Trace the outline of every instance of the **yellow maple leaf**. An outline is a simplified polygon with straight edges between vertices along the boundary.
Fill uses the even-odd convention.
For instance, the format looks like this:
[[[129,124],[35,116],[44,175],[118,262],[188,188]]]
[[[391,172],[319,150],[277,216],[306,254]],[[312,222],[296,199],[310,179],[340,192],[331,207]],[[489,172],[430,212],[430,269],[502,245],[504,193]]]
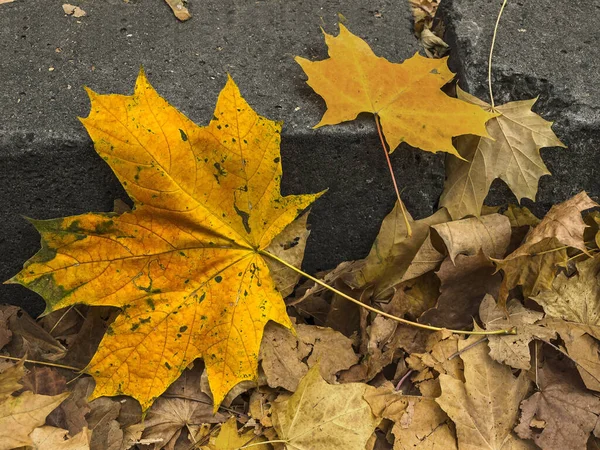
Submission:
[[[86,370],[97,382],[91,398],[123,394],[137,398],[144,411],[198,356],[204,358],[216,408],[234,384],[257,377],[257,360],[264,327],[269,319],[291,328],[281,295],[276,289],[261,251],[319,195],[280,196],[281,168],[279,146],[281,125],[257,115],[244,100],[231,77],[219,96],[212,122],[200,128],[160,97],[141,71],[132,96],[100,95],[89,90],[91,114],[82,120],[100,156],[109,164],[134,202],[135,210],[120,215],[95,213],[44,221],[32,221],[42,236],[42,248],[10,282],[17,282],[41,294],[47,302],[47,312],[78,303],[118,306],[122,312],[111,326]]]
[[[429,59],[417,54],[400,64],[391,62],[375,55],[367,43],[350,32],[344,25],[340,24],[340,34],[336,37],[324,33],[330,58],[315,62],[299,57],[295,58],[308,76],[308,84],[327,102],[327,110],[316,127],[354,120],[360,112],[371,112],[380,118],[382,130],[392,153],[401,142],[432,152],[444,151],[460,157],[452,142],[452,137],[465,134],[488,136],[484,123],[497,115],[483,110],[461,100],[448,96],[439,89],[455,76],[447,67],[447,58]]]

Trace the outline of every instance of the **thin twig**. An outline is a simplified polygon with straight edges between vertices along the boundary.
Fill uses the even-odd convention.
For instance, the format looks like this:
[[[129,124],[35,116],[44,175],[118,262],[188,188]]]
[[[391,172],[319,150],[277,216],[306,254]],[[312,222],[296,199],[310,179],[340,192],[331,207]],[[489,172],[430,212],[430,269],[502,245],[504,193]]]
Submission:
[[[78,368],[71,366],[54,363],[42,361],[32,360],[9,356],[4,355],[0,355],[0,358],[17,361],[23,361],[27,363],[37,364],[66,369],[78,372],[82,372],[83,369]]]
[[[401,209],[407,232],[407,237],[412,237],[412,228],[408,219],[408,215],[405,206],[403,202],[398,188],[389,154],[383,135],[381,128],[379,114],[374,114],[377,129],[380,140],[386,159],[393,184],[399,205]]]
[[[395,390],[398,391],[399,391],[401,387],[404,382],[413,372],[412,368],[411,370],[408,370],[406,374],[400,379],[396,386]]]
[[[474,342],[468,345],[462,349],[449,356],[449,357],[446,359],[451,360],[456,357],[461,355],[463,353],[481,343],[488,341],[488,337],[487,336]]]
[[[488,63],[488,85],[489,89],[490,99],[492,110],[496,109],[495,108],[493,93],[492,88],[492,62],[493,52],[499,24],[502,14],[507,3],[507,0],[504,0],[499,12],[495,26],[492,39]]]
[[[407,320],[387,313],[372,307],[348,295],[320,280],[310,275],[275,255],[263,250],[258,250],[259,254],[273,259],[323,287],[331,291],[345,299],[354,303],[370,311],[381,315],[387,318],[403,324],[431,331],[441,331],[446,330],[452,333],[467,335],[499,335],[516,334],[516,330],[514,327],[508,330],[480,331],[473,331],[457,330],[437,327]]]

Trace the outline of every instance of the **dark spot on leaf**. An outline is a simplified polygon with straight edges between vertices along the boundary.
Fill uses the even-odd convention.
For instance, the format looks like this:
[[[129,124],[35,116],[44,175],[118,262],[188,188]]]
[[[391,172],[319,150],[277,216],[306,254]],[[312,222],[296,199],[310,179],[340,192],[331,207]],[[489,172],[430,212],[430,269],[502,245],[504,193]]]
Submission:
[[[181,333],[185,332],[188,328],[187,326],[183,326],[182,327],[181,326],[179,330]]]
[[[214,278],[215,282],[220,283],[222,280],[223,279],[222,276],[218,275]]]
[[[187,135],[186,134],[183,130],[179,129],[182,141],[186,142],[188,139]]]

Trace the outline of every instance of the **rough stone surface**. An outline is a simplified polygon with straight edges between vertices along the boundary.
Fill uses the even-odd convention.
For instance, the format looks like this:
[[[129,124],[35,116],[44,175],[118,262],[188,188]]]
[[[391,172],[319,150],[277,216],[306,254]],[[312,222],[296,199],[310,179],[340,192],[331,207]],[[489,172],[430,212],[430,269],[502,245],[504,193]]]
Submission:
[[[539,97],[533,110],[549,121],[554,121],[553,129],[559,138],[567,145],[567,149],[557,148],[543,149],[541,154],[553,176],[542,176],[535,205],[527,201],[522,202],[541,215],[553,204],[562,201],[585,189],[596,201],[600,191],[600,84],[599,76],[600,70],[600,31],[595,22],[600,13],[600,1],[511,0],[507,4],[500,22],[493,56],[492,85],[496,104]],[[461,87],[489,103],[487,72],[489,52],[495,23],[502,1],[443,0],[441,12],[447,25],[445,39],[452,46],[451,66],[458,74]],[[486,203],[493,205],[516,200],[503,183],[496,181]]]
[[[13,276],[39,247],[39,236],[22,216],[43,219],[112,209],[114,199],[127,197],[110,170],[95,153],[90,140],[76,116],[87,116],[90,105],[82,86],[86,85],[98,92],[130,94],[140,65],[144,66],[150,80],[160,94],[199,124],[205,125],[211,117],[217,95],[230,73],[253,108],[267,118],[284,121],[282,136],[283,190],[285,194],[314,192],[330,188],[311,210],[312,231],[303,267],[310,272],[333,267],[340,261],[366,256],[384,216],[392,209],[395,198],[372,118],[367,116],[356,122],[312,131],[325,109],[324,102],[305,83],[305,75],[293,59],[294,54],[317,60],[328,56],[320,26],[330,33],[337,33],[338,11],[346,17],[349,29],[366,40],[378,54],[396,62],[406,58],[418,51],[408,9],[392,0],[329,2],[206,0],[189,2],[194,18],[180,24],[163,2],[95,0],[80,4],[88,15],[79,19],[64,15],[61,4],[44,0],[0,4],[0,201],[3,211],[0,227],[0,280]],[[408,148],[400,148],[391,156],[410,211],[418,218],[432,213],[443,184],[443,158]],[[34,314],[42,310],[42,299],[18,285],[0,286],[0,302],[21,305]]]

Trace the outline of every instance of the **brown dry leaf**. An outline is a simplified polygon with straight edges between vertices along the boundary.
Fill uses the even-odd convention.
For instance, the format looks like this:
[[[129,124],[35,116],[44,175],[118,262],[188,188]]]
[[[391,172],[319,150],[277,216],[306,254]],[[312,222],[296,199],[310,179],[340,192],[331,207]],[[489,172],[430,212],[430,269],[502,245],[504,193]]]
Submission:
[[[517,335],[507,335],[503,336],[493,335],[488,336],[490,355],[495,361],[509,365],[514,368],[528,370],[531,358],[530,354],[529,343],[536,338],[545,341],[556,338],[556,333],[553,329],[536,323],[545,317],[543,313],[534,311],[524,308],[522,304],[516,300],[512,300],[507,304],[508,320],[505,312],[496,303],[492,296],[486,295],[480,306],[479,315],[485,326],[486,330],[490,331],[495,330],[516,328]]]
[[[12,337],[12,332],[9,327],[9,318],[19,309],[15,306],[7,305],[0,305],[0,351],[11,341]]]
[[[232,417],[221,426],[221,430],[216,438],[211,438],[211,442],[206,446],[201,447],[202,450],[239,450],[240,447],[252,444],[258,444],[251,447],[254,450],[269,450],[270,448],[268,444],[260,444],[259,443],[267,440],[261,436],[256,436],[252,430],[247,430],[242,433],[238,433],[237,425],[235,417]]]
[[[493,258],[500,258],[504,256],[510,242],[511,230],[510,221],[506,216],[499,214],[491,214],[483,216],[443,223],[432,226],[438,233],[444,242],[448,250],[448,254],[453,263],[458,254],[464,254],[469,256],[476,255],[480,250],[487,256]]]
[[[185,5],[187,4],[187,0],[165,0],[166,2],[172,10],[176,18],[182,22],[187,20],[191,18],[191,15]]]
[[[369,404],[375,416],[391,420],[395,423],[391,431],[395,437],[393,450],[428,449],[440,449],[449,450],[456,449],[456,438],[453,433],[449,419],[433,398],[403,395],[399,392],[394,391],[393,387],[384,386],[365,394],[364,398]]]
[[[596,256],[576,265],[578,273],[569,278],[564,273],[560,273],[553,281],[551,290],[547,290],[532,298],[543,307],[545,312],[550,316],[573,322],[589,325],[600,325],[600,256]]]
[[[566,373],[560,373],[554,368],[547,365],[538,370],[538,380],[539,390],[521,404],[521,419],[514,431],[522,438],[531,439],[540,447],[546,450],[585,449],[590,434],[597,425],[600,412],[600,399],[584,390],[579,380]]]
[[[307,226],[307,222],[309,211],[308,210],[290,224],[277,236],[272,240],[270,245],[265,249],[270,253],[282,259],[295,267],[301,267],[307,240],[310,232]],[[293,291],[301,276],[299,273],[272,259],[268,259],[267,263],[272,277],[278,290],[284,298],[290,295]]]
[[[300,383],[295,393],[290,397],[282,401],[278,400],[273,403],[273,422],[279,438],[286,441],[286,448],[297,450],[364,450],[367,442],[380,420],[372,414],[369,404],[362,397],[375,388],[361,383],[351,383],[339,385],[328,385],[320,375],[318,365],[312,367]]]
[[[92,430],[92,437],[90,445],[91,450],[125,450],[130,448],[140,437],[142,433],[143,427],[138,423],[141,419],[141,409],[139,403],[129,397],[116,398],[100,397],[89,403],[91,410],[87,417],[90,430]]]
[[[327,328],[302,324],[296,325],[296,337],[290,331],[276,324],[271,323],[266,327],[261,350],[262,367],[265,373],[269,386],[273,388],[282,387],[291,392],[296,391],[298,384],[311,367],[318,364],[321,376],[328,382],[336,382],[336,373],[348,368],[357,362],[358,358],[352,348],[352,341],[337,331]]]
[[[72,437],[66,437],[69,433],[68,430],[48,426],[44,426],[35,429],[30,435],[35,450],[90,450],[89,443],[91,439],[91,432],[86,428],[76,435]]]
[[[378,235],[368,256],[362,261],[363,265],[353,270],[342,279],[353,289],[374,286],[374,299],[382,298],[390,294],[391,288],[404,281],[404,276],[421,247],[428,238],[430,231],[430,226],[448,221],[449,217],[445,209],[441,209],[431,216],[413,222],[409,215],[412,229],[412,237],[408,237],[405,223],[401,209],[397,203],[391,213],[384,218]]]
[[[5,346],[4,350],[14,357],[24,357],[26,354],[28,359],[35,360],[59,361],[65,356],[66,348],[46,331],[24,311],[19,308],[8,307],[4,310],[9,316],[7,319],[9,329],[12,333],[12,340]]]
[[[63,4],[62,7],[65,14],[68,15],[78,18],[85,16],[86,16],[86,12],[78,6],[73,5],[69,4]]]
[[[477,255],[471,256],[457,255],[454,265],[449,258],[445,260],[437,274],[441,281],[440,294],[436,307],[427,311],[419,318],[419,322],[445,328],[462,329],[472,326],[473,318],[477,315],[480,303],[486,294],[497,295],[501,280],[501,276],[495,272],[494,264],[480,251]]]
[[[143,432],[142,438],[155,443],[154,449],[161,449],[174,450],[177,441],[182,431],[186,430],[195,436],[202,424],[224,422],[227,417],[220,413],[213,414],[213,408],[212,401],[205,395],[207,401],[203,402],[178,398],[159,398],[150,409],[146,418],[142,423],[145,428]]]
[[[530,110],[537,99],[512,102],[494,108],[457,87],[458,98],[487,110],[502,114],[486,123],[491,138],[468,136],[458,137],[456,146],[464,160],[449,156],[446,161],[446,169],[447,177],[439,206],[445,206],[454,220],[468,215],[480,216],[484,200],[494,179],[501,178],[509,187],[519,200],[524,197],[535,200],[539,178],[550,174],[539,154],[540,148],[553,146],[566,147],[551,130],[551,124]]]
[[[529,298],[536,295],[540,292],[551,288],[558,266],[565,264],[567,257],[566,248],[555,238],[548,238],[527,247],[528,254],[513,256],[514,252],[505,259],[494,261],[498,269],[502,270],[504,274],[498,300],[501,305],[506,302],[510,290],[518,286],[522,286],[523,296]]]
[[[519,404],[528,391],[529,383],[526,372],[522,371],[519,377],[514,377],[510,368],[491,359],[488,346],[482,342],[459,355],[464,364],[465,383],[443,373],[439,376],[442,392],[441,396],[435,400],[455,423],[460,449],[482,449],[499,450],[533,448],[533,446],[513,436],[511,431],[518,416]],[[459,349],[463,349],[467,346],[481,339],[477,336],[472,336],[467,339],[459,342]]]
[[[583,381],[588,389],[600,391],[600,345],[596,339],[600,336],[600,327],[565,321],[561,319],[547,317],[543,321],[547,327],[557,332],[563,340],[568,357],[574,361]]]

